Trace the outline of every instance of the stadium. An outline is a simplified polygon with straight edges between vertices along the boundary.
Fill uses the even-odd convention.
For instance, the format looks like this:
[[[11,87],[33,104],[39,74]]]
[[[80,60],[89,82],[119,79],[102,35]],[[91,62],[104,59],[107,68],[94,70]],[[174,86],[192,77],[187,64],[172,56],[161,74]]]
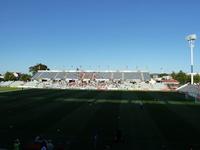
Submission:
[[[81,69],[71,70],[59,70],[41,69],[42,64],[36,64],[33,68],[36,66],[37,71],[32,75],[30,80],[25,81],[15,80],[24,74],[16,73],[7,73],[1,77],[9,76],[11,80],[0,81],[0,115],[1,119],[0,130],[0,149],[7,150],[11,149],[20,150],[41,150],[45,149],[52,150],[76,150],[80,149],[99,150],[121,150],[125,149],[156,150],[200,150],[199,140],[200,132],[200,88],[199,83],[194,83],[192,68],[189,76],[191,81],[181,85],[177,80],[173,79],[172,74],[167,74],[160,77],[147,71],[117,70],[85,70]],[[180,72],[177,76],[184,73]]]
[[[142,90],[157,91],[161,90],[166,91],[175,90],[170,87],[168,83],[157,82],[150,77],[150,73],[146,71],[132,71],[128,70],[124,71],[117,70],[117,71],[101,71],[79,70],[60,71],[52,70],[40,70],[32,77],[30,82],[14,81],[8,81],[2,82],[1,81],[0,86],[4,87],[33,88],[38,88],[61,89],[88,89],[99,90],[97,89],[106,90]],[[171,83],[172,85],[174,84],[175,85],[179,83],[174,82],[176,83]],[[167,80],[162,80],[165,81]]]
[[[164,150],[168,149],[173,150],[200,150],[199,140],[200,130],[200,119],[199,115],[200,111],[200,87],[198,83],[192,83],[180,84],[169,75],[160,77],[147,71],[114,70],[82,70],[78,69],[74,70],[41,70],[39,64],[38,71],[33,74],[30,81],[0,81],[0,117],[3,120],[0,125],[0,148],[7,150],[16,147],[26,150],[39,150],[43,148],[59,150],[75,150],[83,148],[93,150],[102,150],[106,149],[119,150],[125,149],[156,150]],[[21,75],[18,73],[13,73],[17,77]]]
[[[161,1],[157,0],[145,1],[115,0],[102,0],[98,1],[92,0],[58,0],[27,0],[10,0],[8,1],[0,1],[0,134],[0,150],[200,150],[200,89],[199,44],[195,49],[195,42],[199,42],[195,33],[199,34],[200,21],[198,20],[200,12],[200,1]]]
[[[188,83],[176,89],[170,89],[166,82],[155,82],[151,77],[149,72],[141,71],[89,71],[71,70],[67,71],[41,70],[31,77],[31,81],[26,82],[18,81],[9,81],[1,82],[0,103],[0,115],[3,121],[0,125],[0,147],[8,149],[12,149],[13,145],[9,145],[14,141],[14,145],[20,142],[21,149],[30,150],[36,150],[41,148],[42,143],[53,144],[54,149],[76,150],[81,148],[94,150],[108,149],[119,150],[123,149],[160,150],[168,149],[173,150],[191,149],[196,150],[200,149],[199,139],[200,131],[200,120],[199,115],[200,111],[199,94],[199,85]]]

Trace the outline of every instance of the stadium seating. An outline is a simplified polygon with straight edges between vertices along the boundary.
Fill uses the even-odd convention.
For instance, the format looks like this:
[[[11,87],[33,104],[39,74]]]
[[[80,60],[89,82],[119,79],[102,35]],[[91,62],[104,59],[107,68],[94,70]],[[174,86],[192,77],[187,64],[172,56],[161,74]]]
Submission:
[[[138,80],[142,80],[141,73],[137,72],[125,72],[124,75],[124,80],[133,80],[137,79]]]
[[[25,88],[37,88],[37,85],[40,83],[37,81],[29,81],[31,82],[27,82],[22,86]]]
[[[39,71],[32,77],[32,81],[24,83],[25,82],[17,81],[13,82],[13,81],[2,82],[1,81],[0,86],[21,87],[28,88],[41,88],[62,89],[101,89],[122,90],[155,90],[153,91],[162,90],[169,90],[169,88],[163,83],[149,83],[145,81],[150,81],[150,76],[149,72],[143,72],[137,71],[139,72],[127,71],[101,71],[97,72],[91,71]],[[72,80],[74,81],[69,81]]]
[[[192,84],[185,84],[187,85],[183,86],[177,90],[180,92],[186,93],[191,96],[196,98],[196,97],[200,98],[199,95],[200,97],[200,85],[196,84],[190,85]]]
[[[112,76],[111,72],[97,72],[96,75],[96,79],[111,79],[111,74]]]
[[[93,79],[95,77],[95,73],[91,72],[83,72],[82,74],[82,78],[87,79]]]
[[[152,85],[152,89],[157,90],[169,90],[169,89],[165,84],[161,83],[157,83]]]
[[[78,79],[79,79],[79,73],[75,72],[67,72],[67,79],[73,80]]]
[[[0,86],[5,87],[7,87],[11,85],[11,83],[15,82],[13,81],[4,81],[6,82],[1,82]]]
[[[151,79],[150,74],[147,72],[142,72],[144,80],[145,81],[150,81]]]
[[[11,82],[10,87],[21,87],[25,84],[24,83],[23,81],[16,81],[12,83]]]
[[[118,80],[123,80],[123,75],[122,74],[124,73],[120,72],[112,72],[112,78]]]
[[[148,81],[150,80],[150,76],[149,72],[134,72],[130,71],[126,72],[120,71],[102,71],[98,72],[90,71],[92,72],[86,71],[69,71],[61,72],[63,71],[58,72],[54,71],[39,71],[39,72],[35,74],[32,78],[32,80],[37,80],[46,79],[50,80],[59,79],[64,80],[69,79],[67,80],[72,80],[77,79],[75,80],[82,79],[100,79],[111,80],[109,79],[118,80],[135,80],[144,81]]]
[[[38,80],[40,76],[43,72],[37,72],[32,78],[32,80]]]
[[[66,79],[67,73],[65,72],[57,72],[56,77],[55,75],[54,79],[59,79],[63,80]]]

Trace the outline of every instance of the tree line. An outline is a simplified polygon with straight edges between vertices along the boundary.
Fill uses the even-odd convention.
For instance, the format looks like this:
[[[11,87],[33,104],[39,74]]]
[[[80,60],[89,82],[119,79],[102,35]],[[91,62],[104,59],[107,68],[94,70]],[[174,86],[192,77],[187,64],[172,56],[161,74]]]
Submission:
[[[4,78],[2,79],[0,79],[1,82],[1,80],[4,81],[30,81],[32,76],[33,75],[34,75],[40,70],[49,70],[49,67],[48,69],[47,65],[39,63],[40,64],[37,64],[33,66],[29,67],[29,71],[31,74],[18,73],[17,72],[15,76],[15,73],[7,71],[4,75]]]
[[[179,73],[172,72],[171,74],[172,78],[178,81],[179,81],[180,84],[184,84],[189,83],[191,79],[190,75],[189,75],[185,73],[181,70],[182,71],[177,72]],[[199,74],[195,74],[194,77],[194,83],[199,83],[200,81],[200,75]]]

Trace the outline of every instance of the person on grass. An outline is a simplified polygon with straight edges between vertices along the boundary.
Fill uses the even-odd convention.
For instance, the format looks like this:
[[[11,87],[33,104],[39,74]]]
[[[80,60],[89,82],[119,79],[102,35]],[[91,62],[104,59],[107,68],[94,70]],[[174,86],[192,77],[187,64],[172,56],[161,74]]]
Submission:
[[[54,146],[51,140],[48,140],[47,146],[47,150],[53,150],[54,148]]]
[[[140,108],[143,109],[144,109],[144,106],[142,101],[140,101]]]
[[[13,150],[20,150],[20,143],[19,139],[16,139],[14,142],[13,146]]]
[[[45,141],[44,140],[41,144],[41,150],[47,150],[47,145]]]

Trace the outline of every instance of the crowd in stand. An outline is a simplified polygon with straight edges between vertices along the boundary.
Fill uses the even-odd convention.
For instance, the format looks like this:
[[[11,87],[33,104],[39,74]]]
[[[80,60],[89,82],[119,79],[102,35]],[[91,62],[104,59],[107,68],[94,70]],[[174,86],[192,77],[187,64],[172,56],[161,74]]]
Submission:
[[[18,139],[15,139],[14,141],[11,149],[14,150],[70,150],[71,148],[71,143],[72,142],[68,141],[64,143],[59,142],[55,144],[50,139],[46,139],[44,136],[40,135],[38,136],[36,136],[32,143],[26,144],[25,144]],[[108,143],[103,145],[99,145],[101,140],[100,133],[97,131],[95,131],[93,135],[91,137],[91,141],[92,141],[91,145],[90,145],[92,149],[97,150],[97,149],[102,150],[109,150],[115,148],[119,144],[121,145],[126,144],[126,138],[121,129],[116,129],[113,134],[113,139]],[[167,145],[163,144],[164,145],[160,145],[160,149],[163,150],[167,150],[169,147]],[[188,145],[186,149],[191,150],[196,149],[197,146]],[[0,148],[2,150],[9,150],[7,149],[2,149]],[[83,149],[87,147],[82,147]]]
[[[40,135],[38,136],[35,137],[35,138],[31,143],[25,144],[18,139],[14,140],[12,148],[14,149],[12,150],[23,150],[21,149],[28,150],[63,150],[65,149],[64,145],[60,144],[57,144],[55,147],[54,145],[52,141],[53,140],[48,139],[48,141],[44,136]]]
[[[21,84],[18,86],[15,87],[26,88],[41,88],[60,89],[99,89],[110,90],[108,89],[115,90],[169,90],[167,86],[165,84],[159,83],[154,83],[154,84],[143,82],[131,82],[113,81],[83,81],[79,80],[73,81],[66,81],[60,80],[62,81],[41,81],[43,82],[36,81],[32,81],[24,83],[23,85]],[[8,86],[13,87],[13,84],[17,85],[14,83],[13,83],[10,85],[6,84],[6,86]],[[0,86],[5,86],[5,82],[3,85],[3,82]]]
[[[22,142],[18,138],[13,141],[13,144],[11,149],[16,150],[66,150],[70,149],[70,146],[71,142],[70,141],[62,142],[64,143],[59,142],[55,144],[54,144],[52,140],[48,139],[44,136],[43,135],[39,135],[37,136],[36,136],[34,140],[33,140],[27,144]],[[122,143],[124,142],[124,138],[121,130],[120,129],[116,129],[118,130],[114,131],[113,138],[112,142],[110,144],[106,144],[102,146],[99,145],[99,140],[100,138],[99,133],[98,131],[94,132],[91,136],[92,145],[91,145],[94,149],[94,150],[98,149],[99,146],[102,147],[102,150],[109,150],[113,144],[118,143]],[[8,149],[4,149],[3,150],[7,150]]]
[[[154,83],[154,84],[143,82],[130,82],[112,81],[81,81],[79,80],[70,82],[68,81],[64,81],[60,80],[62,81],[40,81],[42,82],[37,81],[33,81],[21,83],[11,82],[2,82],[0,83],[0,87],[9,87],[28,88],[41,88],[60,89],[91,89],[102,90],[100,89],[107,90],[170,90],[168,86],[162,83]]]

